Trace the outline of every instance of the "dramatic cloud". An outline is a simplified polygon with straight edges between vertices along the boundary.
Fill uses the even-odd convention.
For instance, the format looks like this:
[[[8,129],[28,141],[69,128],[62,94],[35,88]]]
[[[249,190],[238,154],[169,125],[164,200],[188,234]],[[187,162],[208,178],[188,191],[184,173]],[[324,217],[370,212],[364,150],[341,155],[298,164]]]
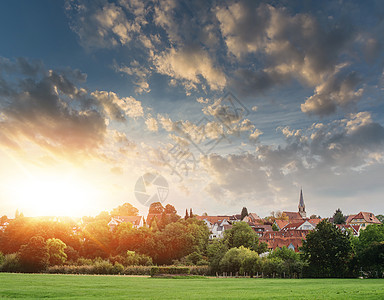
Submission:
[[[99,156],[98,151],[103,145],[108,134],[107,129],[110,120],[124,121],[127,117],[132,118],[143,116],[143,109],[140,102],[131,97],[119,98],[114,92],[96,91],[90,94],[84,89],[77,86],[77,79],[85,79],[86,76],[77,70],[61,72],[50,70],[46,70],[41,62],[30,63],[24,59],[18,59],[15,63],[1,57],[2,71],[0,79],[1,85],[0,95],[2,99],[0,103],[0,143],[10,148],[22,151],[28,143],[49,151],[54,154],[64,156],[70,159],[74,159],[78,156]],[[16,73],[19,77],[16,81],[12,78]]]
[[[352,172],[362,172],[372,164],[384,164],[384,128],[379,124],[372,121],[371,116],[368,112],[356,113],[347,118],[325,124],[319,123],[313,125],[304,132],[300,130],[292,130],[286,127],[280,129],[285,138],[286,145],[277,147],[265,145],[259,145],[254,153],[246,153],[238,155],[233,154],[225,156],[213,154],[201,158],[202,164],[212,180],[207,186],[206,190],[215,198],[225,197],[223,198],[243,197],[247,194],[253,194],[255,199],[260,194],[270,189],[278,192],[294,185],[299,180],[304,181],[306,177],[310,175],[313,182],[321,183],[324,178]]]
[[[179,80],[186,81],[186,88],[191,87],[196,88],[196,84],[204,84],[204,81],[201,80],[200,76],[204,79],[211,89],[215,90],[224,88],[226,81],[224,73],[217,67],[215,65],[211,57],[200,47],[196,45],[189,45],[180,50],[172,49],[171,50],[154,57],[154,63],[159,73],[166,75]]]

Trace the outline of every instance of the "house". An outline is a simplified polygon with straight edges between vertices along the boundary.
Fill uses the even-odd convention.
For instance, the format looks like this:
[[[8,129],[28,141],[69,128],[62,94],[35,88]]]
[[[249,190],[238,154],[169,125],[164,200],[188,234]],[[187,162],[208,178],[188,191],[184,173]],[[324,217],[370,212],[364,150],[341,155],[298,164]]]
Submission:
[[[349,225],[359,225],[361,230],[366,228],[366,226],[373,224],[381,224],[381,222],[375,217],[373,213],[367,212],[359,212],[358,214],[351,218],[350,219],[349,223],[346,224]]]
[[[112,230],[122,223],[131,223],[134,229],[135,228],[139,228],[144,226],[144,217],[142,216],[115,216],[117,217],[112,217],[111,221],[108,224]]]
[[[287,220],[278,220],[276,219],[274,223],[277,227],[280,230],[285,227],[285,226],[289,224],[289,221]]]
[[[246,216],[243,220],[244,222],[248,222],[259,223],[262,221],[260,217],[255,213],[249,213],[248,216]]]
[[[233,218],[233,216],[200,216],[196,216],[197,219],[204,221],[208,228],[210,232],[209,240],[210,239],[219,238],[223,238],[224,236],[224,231],[229,229],[233,227],[232,226],[231,217]]]
[[[359,236],[360,229],[360,225],[352,225],[340,224],[336,224],[336,226],[340,229],[341,229],[342,232],[345,232],[347,230],[351,230],[354,236]]]
[[[303,240],[305,240],[306,235],[311,231],[308,230],[290,230],[286,231],[282,231],[276,232],[277,231],[269,232],[265,232],[262,237],[258,241],[267,243],[268,249],[273,250],[277,248],[281,248],[284,246],[295,251],[295,252],[299,252],[299,248],[302,246]]]
[[[251,228],[259,235],[259,237],[263,236],[264,232],[271,231],[273,231],[272,226],[270,225],[257,224],[253,223],[248,223]]]

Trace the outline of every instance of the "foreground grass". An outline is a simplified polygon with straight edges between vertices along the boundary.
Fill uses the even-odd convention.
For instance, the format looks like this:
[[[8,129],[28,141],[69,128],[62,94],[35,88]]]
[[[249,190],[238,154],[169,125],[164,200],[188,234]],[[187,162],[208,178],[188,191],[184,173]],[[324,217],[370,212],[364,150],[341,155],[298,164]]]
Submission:
[[[0,298],[27,298],[86,299],[105,298],[112,299],[278,299],[384,299],[384,280],[378,279],[286,279],[217,278],[171,279],[140,277],[116,276],[65,275],[31,274],[14,274],[0,273]]]

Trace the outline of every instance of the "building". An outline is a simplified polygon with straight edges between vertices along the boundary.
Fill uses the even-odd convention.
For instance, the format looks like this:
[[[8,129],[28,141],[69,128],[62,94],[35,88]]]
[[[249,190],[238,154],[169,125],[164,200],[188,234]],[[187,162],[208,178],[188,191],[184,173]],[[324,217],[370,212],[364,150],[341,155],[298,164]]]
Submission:
[[[115,216],[117,217],[112,217],[111,221],[108,224],[111,229],[112,230],[122,223],[131,223],[134,229],[135,228],[139,228],[144,226],[144,217],[142,216]]]
[[[360,212],[354,216],[349,218],[347,225],[356,225],[360,226],[360,229],[364,229],[367,227],[366,226],[374,224],[381,224],[381,222],[375,217],[373,213],[367,212]]]

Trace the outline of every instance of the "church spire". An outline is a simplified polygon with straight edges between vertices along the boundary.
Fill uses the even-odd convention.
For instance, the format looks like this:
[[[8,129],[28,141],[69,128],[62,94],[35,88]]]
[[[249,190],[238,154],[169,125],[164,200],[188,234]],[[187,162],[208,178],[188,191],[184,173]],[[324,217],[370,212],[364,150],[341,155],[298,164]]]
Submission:
[[[300,194],[299,207],[298,205],[299,210],[299,214],[300,214],[302,218],[306,218],[306,214],[304,201],[303,196],[302,190],[301,188]]]

